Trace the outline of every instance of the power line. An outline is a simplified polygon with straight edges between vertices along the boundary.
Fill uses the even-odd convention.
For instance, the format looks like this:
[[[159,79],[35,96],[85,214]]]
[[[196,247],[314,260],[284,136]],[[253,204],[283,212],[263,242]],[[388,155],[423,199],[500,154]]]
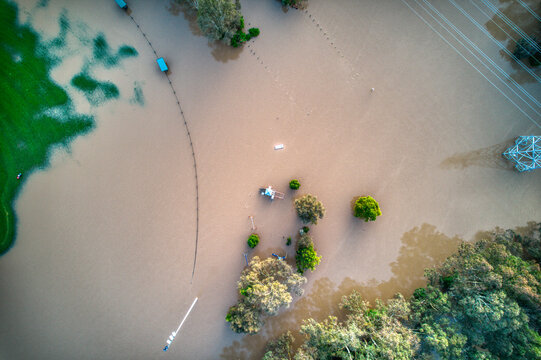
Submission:
[[[461,57],[469,64],[484,78],[499,92],[507,99],[524,115],[538,127],[541,128],[541,125],[537,122],[519,106],[506,94],[497,86],[467,58],[438,31],[423,17],[407,2],[404,0],[400,0],[420,19],[447,44]],[[426,11],[426,9],[419,4],[418,5]],[[445,27],[444,29],[449,32]]]
[[[485,29],[468,13],[462,8],[456,4],[454,0],[449,0],[452,4],[480,30],[491,40],[502,50],[507,54],[514,60],[525,70],[534,78],[539,82],[541,82],[541,79],[526,66],[512,53],[504,46],[499,42]],[[536,105],[540,107],[540,105],[536,100]],[[528,92],[527,96],[530,96]],[[518,87],[519,85],[515,83]]]
[[[496,7],[493,4],[489,3],[485,0],[481,0],[484,4],[496,14],[514,30],[526,41],[535,49],[538,51],[541,51],[541,47],[534,41],[515,24],[504,14]]]
[[[531,14],[539,21],[541,22],[541,17],[534,12],[530,7],[521,0],[515,0],[519,3]]]
[[[503,84],[539,116],[541,116],[541,114],[536,110],[526,101],[496,73],[459,39],[450,31],[423,6],[416,0],[413,0],[428,14],[458,42],[472,55]],[[472,48],[478,51],[481,56],[483,57],[497,69],[509,80],[512,80],[509,75],[500,68],[481,50],[465,35],[430,3],[426,0],[421,0],[434,12],[464,40],[469,43]]]

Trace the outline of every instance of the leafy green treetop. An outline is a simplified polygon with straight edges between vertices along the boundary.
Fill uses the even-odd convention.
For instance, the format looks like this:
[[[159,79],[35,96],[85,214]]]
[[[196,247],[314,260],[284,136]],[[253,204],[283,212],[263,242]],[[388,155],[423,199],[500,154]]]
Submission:
[[[262,323],[261,318],[262,315],[276,315],[280,308],[289,306],[292,300],[292,295],[300,296],[303,292],[302,285],[306,284],[306,278],[295,273],[290,265],[285,262],[285,261],[273,258],[269,258],[262,260],[255,255],[251,260],[248,267],[244,269],[238,282],[238,287],[241,298],[238,304],[230,308],[230,310],[226,318],[230,323],[231,328],[236,332],[253,333],[258,332]]]
[[[240,3],[230,0],[198,0],[197,5],[197,22],[203,33],[209,40],[224,40],[229,41],[235,34],[239,28],[241,21]]]
[[[318,201],[316,197],[310,194],[308,194],[294,200],[294,205],[299,217],[304,223],[308,223],[317,224],[318,220],[324,217],[325,209],[320,201]]]
[[[300,188],[300,182],[296,179],[292,179],[289,184],[290,189],[297,190]]]
[[[541,357],[541,337],[538,332],[541,327],[541,273],[538,262],[525,260],[520,256],[529,253],[518,239],[522,237],[512,235],[507,231],[473,244],[464,242],[455,254],[449,257],[440,267],[428,270],[426,274],[429,281],[427,289],[417,289],[411,301],[414,315],[412,319],[422,334],[423,346],[426,352],[435,351],[441,358],[448,359],[474,358],[507,359],[536,359]],[[537,242],[531,238],[523,243],[530,244]]]
[[[354,210],[354,216],[364,219],[366,222],[371,221],[375,221],[377,216],[382,215],[379,205],[371,196],[360,196],[356,201],[354,205],[353,212]]]
[[[294,341],[294,338],[289,330],[275,340],[269,342],[265,349],[265,354],[262,360],[291,360],[293,355],[292,345]]]
[[[259,235],[257,234],[251,234],[248,239],[247,242],[248,246],[251,248],[255,248],[258,244],[260,240]]]
[[[343,323],[339,323],[336,317],[331,317],[319,323],[312,319],[307,319],[301,327],[301,333],[305,335],[306,339],[295,358],[297,360],[319,359],[323,360],[346,359],[413,359],[418,347],[418,338],[413,331],[405,325],[410,313],[409,303],[400,295],[390,300],[386,306],[379,300],[374,308],[370,308],[369,303],[363,300],[359,293],[353,292],[352,294],[343,298],[341,306],[347,313],[347,320]]]
[[[314,248],[314,244],[311,237],[305,233],[300,238],[297,242],[296,263],[297,267],[297,271],[301,274],[303,274],[305,270],[309,269],[313,271],[315,268],[315,266],[319,264],[322,256],[318,256]]]

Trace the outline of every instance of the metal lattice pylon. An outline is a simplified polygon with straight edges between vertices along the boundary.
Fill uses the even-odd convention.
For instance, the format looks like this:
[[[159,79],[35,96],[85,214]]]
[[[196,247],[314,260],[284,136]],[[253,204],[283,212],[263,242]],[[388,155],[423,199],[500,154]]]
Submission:
[[[541,136],[521,136],[515,140],[515,145],[507,149],[503,154],[506,159],[514,161],[516,163],[515,168],[520,172],[533,170],[537,168],[541,168]]]

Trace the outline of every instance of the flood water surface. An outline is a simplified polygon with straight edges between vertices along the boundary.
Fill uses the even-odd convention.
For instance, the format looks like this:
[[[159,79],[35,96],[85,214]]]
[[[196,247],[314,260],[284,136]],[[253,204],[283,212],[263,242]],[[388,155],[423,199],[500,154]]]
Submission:
[[[69,151],[54,152],[51,167],[31,175],[17,201],[18,233],[15,245],[1,260],[0,359],[156,359],[166,357],[182,359],[258,359],[267,339],[287,329],[296,329],[307,316],[320,320],[336,311],[341,296],[356,288],[371,301],[378,297],[388,298],[399,291],[407,295],[423,284],[423,268],[439,264],[462,240],[471,241],[479,231],[520,226],[541,218],[541,173],[518,174],[498,156],[519,135],[541,135],[535,112],[526,106],[524,114],[509,100],[522,101],[489,72],[484,77],[412,11],[433,22],[413,1],[311,0],[305,11],[283,11],[278,0],[242,1],[246,22],[261,29],[261,35],[238,51],[208,43],[194,28],[193,20],[171,1],[130,1],[130,13],[171,69],[170,77],[190,129],[198,169],[199,215],[197,262],[193,279],[197,210],[195,173],[189,139],[167,77],[157,69],[154,53],[132,20],[111,1],[73,2],[58,0],[32,15],[44,33],[57,31],[57,17],[64,7],[68,16],[104,33],[112,45],[127,43],[136,48],[140,55],[106,75],[120,87],[120,100],[92,109],[98,122],[95,131],[74,141]],[[232,332],[223,318],[237,297],[236,282],[244,265],[244,254],[268,257],[275,251],[294,261],[294,247],[284,244],[302,225],[293,211],[293,197],[308,193],[316,195],[326,207],[326,216],[310,230],[322,263],[308,278],[305,295],[267,323],[260,335],[246,337]],[[509,74],[514,69],[500,54],[500,49],[453,7],[440,6],[437,11],[459,26]],[[358,195],[371,195],[380,203],[383,215],[371,224],[352,217],[350,201]],[[167,354],[160,351],[197,295],[198,302]],[[272,203],[258,195],[258,189],[271,184],[287,197]],[[245,244],[251,230],[252,215],[262,242],[252,251]],[[144,95],[143,104],[130,101],[135,81]],[[525,82],[524,87],[534,98],[541,96],[538,83]],[[299,178],[302,187],[295,193],[287,188],[290,179]],[[480,70],[482,65],[462,48],[456,48]],[[32,10],[36,2],[19,0],[21,8]],[[453,46],[457,41],[441,30]],[[285,144],[284,150],[274,150],[275,144]]]

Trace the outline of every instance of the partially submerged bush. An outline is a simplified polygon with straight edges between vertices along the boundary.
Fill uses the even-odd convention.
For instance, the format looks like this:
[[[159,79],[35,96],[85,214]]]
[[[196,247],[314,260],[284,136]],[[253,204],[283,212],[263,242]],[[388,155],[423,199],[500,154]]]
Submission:
[[[306,0],[281,0],[283,6],[289,6],[294,8],[298,8],[302,3],[308,1]]]
[[[260,240],[259,235],[255,234],[251,234],[248,239],[247,242],[249,247],[251,248],[255,248],[258,244]]]
[[[308,223],[317,224],[318,219],[322,219],[325,213],[325,209],[320,201],[318,201],[316,197],[310,194],[307,194],[295,200],[295,208],[299,217],[304,223]]]
[[[354,216],[365,220],[365,222],[371,221],[375,221],[377,216],[382,215],[379,205],[371,196],[362,196],[357,199],[353,208]]]
[[[292,179],[289,184],[290,189],[296,190],[300,188],[300,182],[296,179]]]
[[[226,321],[230,322],[230,327],[236,332],[253,334],[259,331],[263,323],[261,317],[264,315],[276,315],[281,307],[288,306],[292,300],[293,295],[301,296],[303,292],[302,285],[306,283],[306,278],[299,275],[294,272],[291,266],[284,261],[279,259],[269,258],[262,260],[255,255],[250,262],[248,267],[242,271],[240,279],[237,284],[239,291],[241,297],[236,305],[232,306],[226,316]]]
[[[239,28],[240,20],[241,19],[240,4],[232,0],[199,0],[195,4],[197,11],[197,22],[203,33],[210,40],[227,40],[232,38]]]
[[[292,345],[294,341],[294,338],[289,330],[275,340],[269,342],[265,349],[265,354],[262,360],[287,360],[292,359],[291,355],[293,351]]]
[[[255,27],[248,29],[248,33],[251,38],[257,37],[260,33],[260,29],[258,28],[253,28]]]
[[[297,243],[296,263],[297,267],[297,271],[302,275],[307,269],[314,270],[316,265],[320,264],[321,257],[317,256],[312,239],[309,235],[305,234],[300,237]]]

